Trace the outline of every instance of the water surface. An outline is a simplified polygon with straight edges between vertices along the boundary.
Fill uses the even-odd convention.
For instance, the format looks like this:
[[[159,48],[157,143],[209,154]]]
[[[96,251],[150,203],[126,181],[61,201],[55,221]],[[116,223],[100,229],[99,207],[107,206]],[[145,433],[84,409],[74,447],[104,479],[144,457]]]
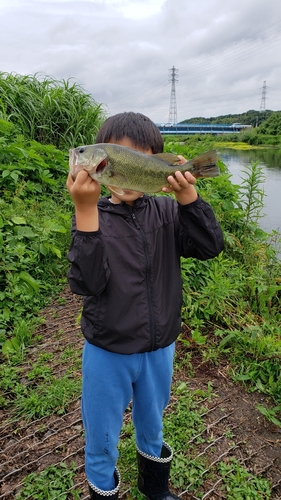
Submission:
[[[231,180],[233,184],[241,184],[241,178],[247,177],[243,170],[246,165],[250,165],[254,162],[258,162],[262,169],[265,176],[265,181],[261,186],[264,190],[265,194],[264,201],[263,218],[259,220],[259,226],[267,232],[275,230],[281,233],[281,150],[264,149],[242,150],[219,148],[218,151],[219,156],[228,168],[229,172],[232,176]]]

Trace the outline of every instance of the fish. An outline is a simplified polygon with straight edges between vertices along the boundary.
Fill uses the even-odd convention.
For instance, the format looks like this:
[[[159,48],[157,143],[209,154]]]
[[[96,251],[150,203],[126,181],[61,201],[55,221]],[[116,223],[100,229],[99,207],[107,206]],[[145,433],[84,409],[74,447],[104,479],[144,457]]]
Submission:
[[[99,144],[80,146],[69,150],[69,167],[72,178],[75,179],[79,171],[86,170],[91,177],[99,183],[105,185],[113,192],[119,195],[124,194],[124,190],[129,190],[147,193],[156,193],[162,190],[163,187],[169,187],[167,177],[178,171],[184,172],[189,171],[194,177],[198,178],[215,177],[221,174],[217,164],[217,152],[213,150],[206,152],[183,164],[179,165],[180,160],[178,156],[172,153],[168,153],[146,154],[127,147],[116,144],[108,143],[97,143]]]

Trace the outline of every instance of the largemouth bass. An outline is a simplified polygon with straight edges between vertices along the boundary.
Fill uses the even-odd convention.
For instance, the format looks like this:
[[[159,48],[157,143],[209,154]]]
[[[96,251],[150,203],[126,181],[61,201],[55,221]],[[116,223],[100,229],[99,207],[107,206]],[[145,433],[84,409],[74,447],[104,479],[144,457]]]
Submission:
[[[108,187],[112,191],[120,195],[124,194],[123,189],[137,191],[147,193],[153,193],[161,191],[162,187],[169,186],[167,179],[168,175],[174,175],[175,171],[179,170],[183,173],[189,171],[196,178],[214,177],[220,175],[220,170],[216,164],[217,160],[217,154],[214,150],[202,154],[192,160],[186,162],[185,164],[179,165],[180,159],[175,155],[171,153],[147,154],[139,152],[124,146],[108,143],[100,143],[100,144],[81,146],[70,150],[69,161],[70,172],[74,180],[78,172],[85,169],[94,180]]]

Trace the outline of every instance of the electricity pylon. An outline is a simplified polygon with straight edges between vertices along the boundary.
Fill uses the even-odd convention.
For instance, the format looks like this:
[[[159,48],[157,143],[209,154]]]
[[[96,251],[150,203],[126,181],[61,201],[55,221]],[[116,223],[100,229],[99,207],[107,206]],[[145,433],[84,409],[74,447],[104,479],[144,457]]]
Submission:
[[[173,66],[169,71],[169,80],[172,84],[171,89],[170,103],[169,116],[169,120],[168,118],[169,123],[176,124],[177,122],[177,111],[176,96],[175,83],[178,82],[177,75],[179,70],[177,69]]]
[[[267,90],[266,81],[264,81],[263,84],[262,90],[262,94],[260,106],[260,111],[265,111],[266,109],[266,98]]]

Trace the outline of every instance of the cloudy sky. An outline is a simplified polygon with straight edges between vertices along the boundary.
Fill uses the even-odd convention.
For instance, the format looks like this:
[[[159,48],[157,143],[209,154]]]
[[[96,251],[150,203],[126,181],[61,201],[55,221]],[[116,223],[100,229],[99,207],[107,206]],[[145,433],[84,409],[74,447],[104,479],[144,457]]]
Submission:
[[[269,109],[281,111],[281,0],[54,0],[0,0],[0,72],[46,75],[65,80],[71,78],[91,94],[98,103],[102,103],[108,115],[131,110],[144,113],[157,122],[167,122],[169,118],[171,87],[169,71],[173,66],[177,69],[176,96],[177,121],[198,116],[206,117],[238,113],[253,109],[260,111],[261,102]],[[266,98],[262,102],[262,90],[264,85]]]

